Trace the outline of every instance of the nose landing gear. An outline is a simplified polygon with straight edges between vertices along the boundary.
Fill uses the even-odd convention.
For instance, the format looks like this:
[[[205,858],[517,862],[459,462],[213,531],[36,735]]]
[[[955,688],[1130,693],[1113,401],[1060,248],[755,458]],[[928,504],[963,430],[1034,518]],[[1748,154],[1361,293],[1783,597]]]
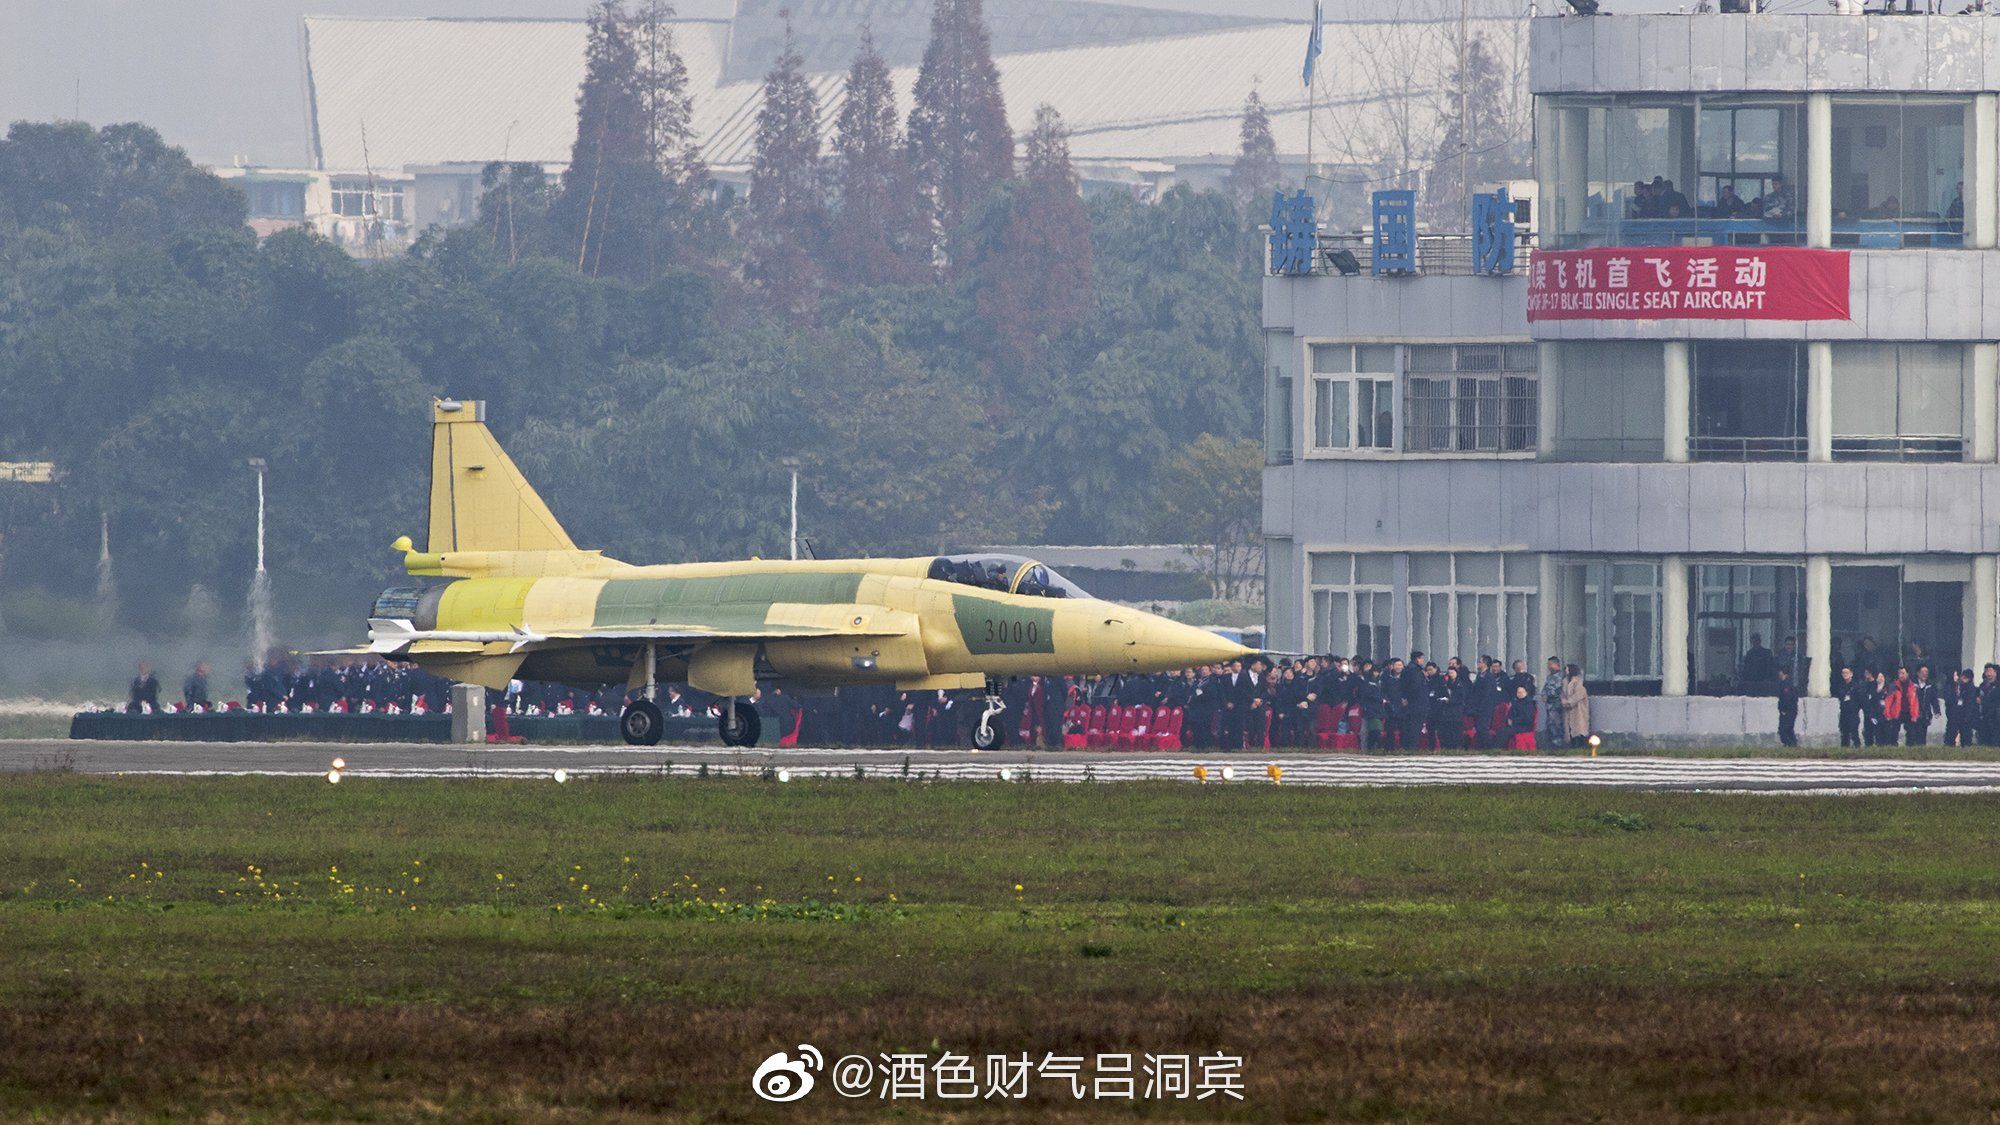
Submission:
[[[973,732],[973,743],[975,750],[995,750],[1004,743],[1004,727],[994,720],[1007,709],[1002,694],[1006,681],[997,677],[989,677],[986,684],[985,699],[985,708]]]

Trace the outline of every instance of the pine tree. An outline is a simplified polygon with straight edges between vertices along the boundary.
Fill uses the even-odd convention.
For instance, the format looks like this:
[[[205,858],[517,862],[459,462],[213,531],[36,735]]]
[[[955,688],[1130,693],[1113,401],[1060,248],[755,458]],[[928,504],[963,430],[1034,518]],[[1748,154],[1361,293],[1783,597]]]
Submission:
[[[585,76],[578,98],[578,132],[559,195],[550,213],[548,252],[575,263],[581,272],[645,281],[693,254],[694,232],[704,219],[702,197],[708,175],[690,135],[691,106],[685,68],[673,49],[669,22],[671,8],[653,2],[635,19],[627,15],[619,0],[599,0],[589,13]]]
[[[699,255],[703,238],[712,238],[715,216],[707,214],[705,206],[710,177],[692,126],[693,107],[687,70],[673,43],[671,4],[650,0],[630,23],[637,64],[637,83],[648,156],[664,181],[665,191],[656,252],[665,252],[668,262],[655,262],[655,269],[674,261],[685,262]]]
[[[846,79],[844,103],[837,120],[835,185],[838,199],[838,221],[832,229],[831,268],[843,282],[864,286],[917,282],[928,273],[928,262],[921,259],[912,244],[928,241],[916,238],[917,213],[910,170],[904,155],[893,87],[888,66],[875,47],[870,31],[864,26],[860,46]]]
[[[1259,95],[1254,89],[1246,99],[1240,128],[1241,146],[1228,177],[1228,192],[1241,217],[1252,226],[1261,221],[1270,204],[1270,197],[1282,178],[1268,114]]]
[[[798,314],[809,310],[817,284],[819,255],[826,236],[826,208],[820,156],[819,116],[816,95],[806,76],[787,18],[784,48],[765,80],[758,120],[747,208],[753,225],[749,238],[749,275],[776,298],[781,307]]]
[[[920,192],[929,199],[936,227],[947,237],[995,185],[1013,172],[1013,142],[979,0],[935,0],[929,38],[914,88],[907,144]]]
[[[588,17],[585,77],[578,95],[578,132],[552,219],[553,253],[575,261],[580,271],[599,273],[607,245],[612,247],[614,268],[627,245],[615,235],[636,200],[631,198],[643,154],[635,55],[619,0],[600,0]]]
[[[980,260],[977,310],[991,324],[1011,360],[1023,367],[1033,362],[1047,341],[1082,323],[1091,312],[1094,262],[1091,225],[1070,160],[1067,131],[1058,112],[1046,103],[1037,109],[1034,128],[1027,139],[1023,176],[1009,199],[1004,229],[994,249]]]

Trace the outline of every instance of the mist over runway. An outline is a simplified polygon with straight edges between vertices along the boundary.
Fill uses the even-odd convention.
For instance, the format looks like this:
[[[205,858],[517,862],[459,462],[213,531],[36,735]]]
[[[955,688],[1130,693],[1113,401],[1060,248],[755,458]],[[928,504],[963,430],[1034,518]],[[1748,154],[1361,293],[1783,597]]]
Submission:
[[[186,776],[262,775],[312,777],[326,774],[335,758],[343,759],[346,780],[445,778],[550,781],[559,769],[567,778],[720,776],[866,779],[920,781],[1094,782],[1158,780],[1244,785],[1273,785],[1270,767],[1278,767],[1277,784],[1335,786],[1531,785],[1664,790],[1793,793],[1909,791],[2000,792],[2000,762],[1612,756],[1595,758],[1474,755],[1383,757],[1353,755],[1024,752],[1020,751],[811,749],[737,750],[706,746],[441,746],[436,744],[218,743],[21,740],[0,742],[0,772],[71,770],[81,773]]]

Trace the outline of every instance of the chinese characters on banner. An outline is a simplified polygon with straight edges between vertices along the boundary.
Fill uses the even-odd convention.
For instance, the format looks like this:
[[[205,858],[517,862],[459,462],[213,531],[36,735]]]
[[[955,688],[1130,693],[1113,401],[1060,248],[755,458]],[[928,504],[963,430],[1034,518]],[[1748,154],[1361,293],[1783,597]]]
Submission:
[[[1527,320],[1586,319],[1730,319],[1849,320],[1849,259],[1847,251],[1780,247],[1616,247],[1536,253],[1531,262]]]

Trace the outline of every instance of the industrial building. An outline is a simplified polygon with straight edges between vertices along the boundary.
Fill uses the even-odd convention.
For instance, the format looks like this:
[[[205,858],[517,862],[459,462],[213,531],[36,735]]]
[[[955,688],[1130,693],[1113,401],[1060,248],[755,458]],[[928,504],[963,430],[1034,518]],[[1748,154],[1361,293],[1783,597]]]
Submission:
[[[1559,657],[1584,668],[1600,728],[1652,737],[1736,741],[1775,730],[1775,668],[1795,668],[1807,693],[1801,725],[1811,740],[1836,731],[1830,680],[1841,663],[1977,668],[1994,658],[2000,517],[1995,341],[2000,338],[2000,255],[1995,252],[2000,19],[1853,13],[1567,15],[1529,21],[1536,167],[1532,239],[1506,271],[1475,272],[1470,254],[1444,237],[1421,241],[1415,263],[1380,272],[1363,252],[1335,269],[1340,240],[1322,235],[1306,272],[1266,278],[1268,615],[1274,647],[1373,655]]]

